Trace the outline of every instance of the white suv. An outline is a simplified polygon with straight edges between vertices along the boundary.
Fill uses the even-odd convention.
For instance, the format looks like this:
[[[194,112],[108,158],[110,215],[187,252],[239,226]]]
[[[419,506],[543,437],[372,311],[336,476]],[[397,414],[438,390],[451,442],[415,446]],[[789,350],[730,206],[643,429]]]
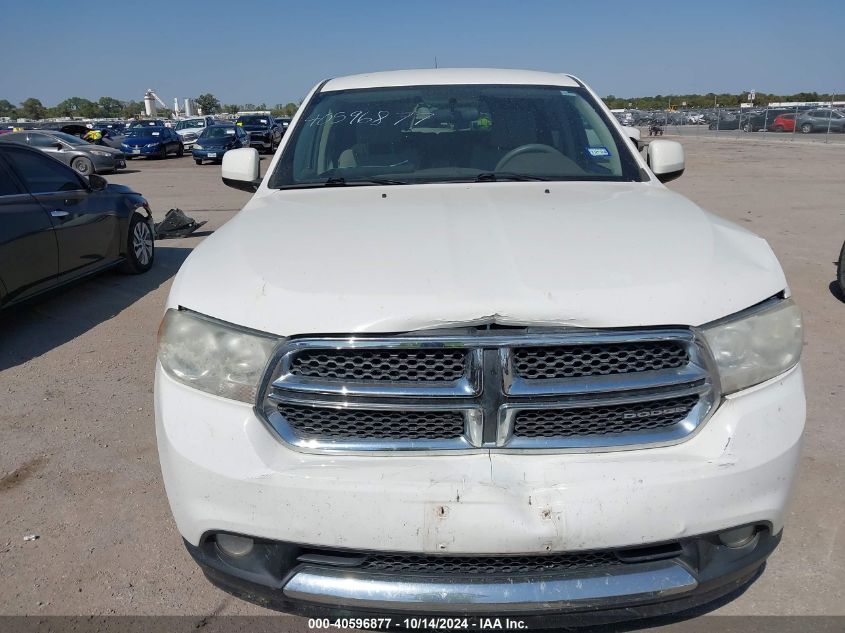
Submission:
[[[685,159],[679,143],[654,139],[643,157],[595,93],[573,76],[526,71],[441,69],[368,74],[323,81],[307,96],[262,180],[255,149],[227,151],[222,170],[224,183],[256,192],[244,209],[192,252],[175,279],[160,332],[155,398],[158,445],[167,494],[186,547],[211,581],[231,593],[272,608],[304,614],[372,616],[411,628],[419,615],[466,619],[500,614],[538,624],[603,621],[680,611],[735,591],[754,579],[779,541],[797,464],[805,416],[801,320],[780,267],[765,240],[703,210],[661,184],[682,174]]]

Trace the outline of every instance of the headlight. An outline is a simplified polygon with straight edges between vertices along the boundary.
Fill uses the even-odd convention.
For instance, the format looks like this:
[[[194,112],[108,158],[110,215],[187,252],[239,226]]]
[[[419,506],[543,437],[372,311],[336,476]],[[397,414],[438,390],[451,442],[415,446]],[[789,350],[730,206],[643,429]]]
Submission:
[[[803,329],[799,310],[792,299],[787,299],[743,317],[720,322],[705,328],[703,332],[717,363],[723,393],[728,394],[759,384],[786,371],[798,363],[803,345]]]
[[[279,339],[270,336],[238,329],[233,326],[190,312],[170,309],[166,313],[159,331],[158,359],[166,373],[179,382],[205,392],[223,397],[250,403],[255,400],[258,385],[266,365]]]
[[[112,155],[108,152],[95,150],[89,150],[90,153],[94,155],[105,157],[108,157]]]
[[[203,146],[197,143],[195,143],[193,147],[196,149],[202,150],[203,148]]]
[[[147,149],[148,148],[153,148],[158,146],[160,144],[158,143],[150,143],[146,144]]]

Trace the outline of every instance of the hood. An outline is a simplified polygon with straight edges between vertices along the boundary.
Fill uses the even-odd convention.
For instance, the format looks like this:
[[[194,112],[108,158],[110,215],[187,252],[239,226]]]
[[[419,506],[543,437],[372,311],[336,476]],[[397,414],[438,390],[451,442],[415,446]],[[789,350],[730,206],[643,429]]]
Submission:
[[[225,147],[228,145],[233,144],[236,140],[236,136],[225,136],[227,137],[204,138],[199,138],[195,141],[205,147]]]
[[[178,273],[167,305],[182,306],[236,324],[281,335],[313,333],[394,332],[477,323],[603,327],[698,325],[735,313],[784,290],[787,283],[767,242],[742,228],[707,213],[683,197],[661,186],[641,183],[481,183],[345,187],[280,191],[261,189],[246,208],[194,250]]]
[[[204,127],[192,127],[190,128],[186,128],[175,130],[177,134],[181,136],[185,134],[190,133],[198,135],[202,133],[206,128]]]
[[[124,145],[131,146],[140,146],[152,143],[158,143],[162,141],[162,136],[154,136],[150,135],[126,137],[122,141]]]
[[[107,145],[91,144],[85,143],[85,144],[74,146],[74,149],[85,151],[98,151],[105,152],[116,157],[123,153],[119,150]]]

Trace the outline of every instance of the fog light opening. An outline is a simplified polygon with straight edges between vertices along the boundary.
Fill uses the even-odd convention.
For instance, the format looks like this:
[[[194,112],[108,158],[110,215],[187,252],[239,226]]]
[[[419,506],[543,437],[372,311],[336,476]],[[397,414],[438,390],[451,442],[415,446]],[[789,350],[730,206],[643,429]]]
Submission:
[[[720,533],[718,537],[720,542],[727,547],[735,549],[743,547],[751,543],[755,538],[757,534],[756,526],[746,526],[725,531]]]
[[[231,557],[238,558],[245,556],[253,550],[254,546],[254,542],[252,538],[230,534],[218,533],[216,537],[217,546],[224,554]]]

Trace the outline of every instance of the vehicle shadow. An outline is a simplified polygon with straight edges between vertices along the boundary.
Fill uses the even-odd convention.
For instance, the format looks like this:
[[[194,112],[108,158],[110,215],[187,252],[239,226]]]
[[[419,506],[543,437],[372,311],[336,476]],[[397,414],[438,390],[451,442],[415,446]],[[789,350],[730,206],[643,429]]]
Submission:
[[[24,363],[68,342],[103,322],[115,316],[149,293],[154,291],[174,276],[192,249],[157,245],[154,265],[149,272],[139,275],[125,275],[115,271],[108,271],[62,288],[0,313],[0,372]]]

